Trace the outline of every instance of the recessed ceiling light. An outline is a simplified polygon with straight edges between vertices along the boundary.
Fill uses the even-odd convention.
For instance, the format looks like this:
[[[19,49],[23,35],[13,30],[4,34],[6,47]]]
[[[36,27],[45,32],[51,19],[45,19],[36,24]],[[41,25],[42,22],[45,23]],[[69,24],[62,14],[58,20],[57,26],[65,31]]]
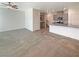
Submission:
[[[64,10],[68,9],[66,8],[62,9]]]

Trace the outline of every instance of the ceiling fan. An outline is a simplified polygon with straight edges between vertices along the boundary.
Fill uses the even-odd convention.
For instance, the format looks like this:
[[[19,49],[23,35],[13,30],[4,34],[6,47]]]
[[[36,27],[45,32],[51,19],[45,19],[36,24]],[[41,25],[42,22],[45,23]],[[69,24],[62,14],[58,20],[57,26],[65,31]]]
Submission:
[[[17,5],[13,2],[8,2],[6,3],[0,3],[2,4],[9,8],[18,9]]]

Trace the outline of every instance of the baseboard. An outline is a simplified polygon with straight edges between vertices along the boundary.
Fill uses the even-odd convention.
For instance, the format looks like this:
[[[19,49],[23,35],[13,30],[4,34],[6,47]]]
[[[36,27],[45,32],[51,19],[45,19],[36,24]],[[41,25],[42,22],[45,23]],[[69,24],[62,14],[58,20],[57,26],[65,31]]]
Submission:
[[[28,28],[26,27],[28,26],[23,27],[28,30],[33,32],[34,31]]]
[[[0,30],[0,32],[11,31],[12,30],[23,29],[25,27],[19,27],[15,28],[5,29]]]

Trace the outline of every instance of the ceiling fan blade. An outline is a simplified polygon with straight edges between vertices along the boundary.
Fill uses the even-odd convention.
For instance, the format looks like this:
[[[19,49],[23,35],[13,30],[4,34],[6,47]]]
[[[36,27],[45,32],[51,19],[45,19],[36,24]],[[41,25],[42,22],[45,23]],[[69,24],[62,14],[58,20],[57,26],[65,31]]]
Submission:
[[[6,3],[0,3],[6,6],[8,6],[15,9],[18,9],[17,5],[13,4],[10,2]]]
[[[17,5],[13,5],[12,8],[18,9]]]

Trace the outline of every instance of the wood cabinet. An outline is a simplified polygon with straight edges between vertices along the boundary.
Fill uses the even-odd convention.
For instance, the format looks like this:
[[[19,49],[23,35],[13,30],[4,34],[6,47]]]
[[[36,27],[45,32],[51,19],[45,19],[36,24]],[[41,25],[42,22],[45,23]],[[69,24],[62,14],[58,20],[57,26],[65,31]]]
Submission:
[[[41,29],[45,29],[46,27],[46,21],[45,17],[46,13],[42,12],[40,14],[40,27]]]

